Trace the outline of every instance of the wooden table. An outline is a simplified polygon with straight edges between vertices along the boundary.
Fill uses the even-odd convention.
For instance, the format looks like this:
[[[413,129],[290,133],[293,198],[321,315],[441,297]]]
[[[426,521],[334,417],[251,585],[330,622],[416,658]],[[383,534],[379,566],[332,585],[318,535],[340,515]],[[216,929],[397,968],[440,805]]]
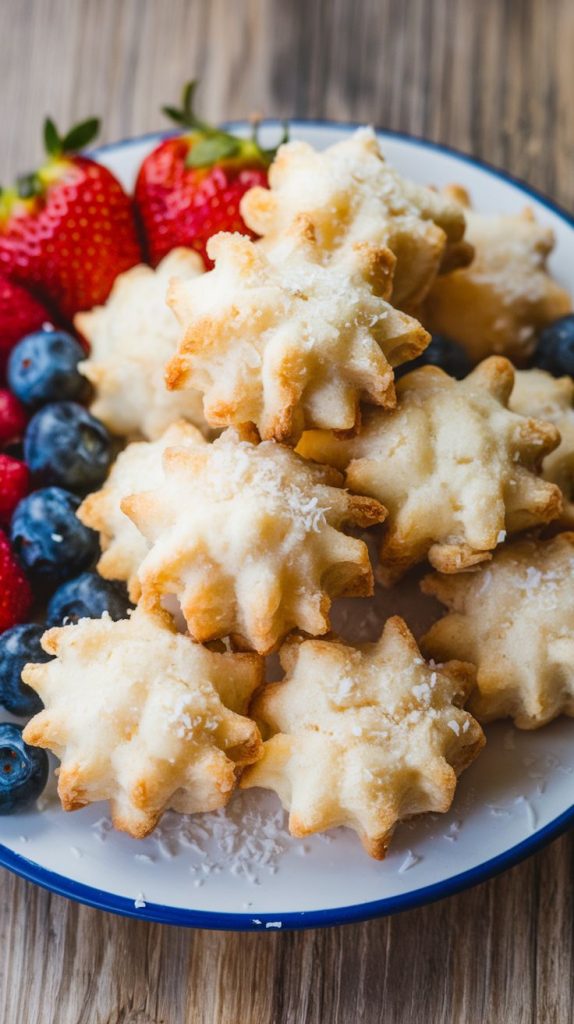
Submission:
[[[183,80],[195,74],[202,79],[201,108],[215,119],[254,112],[366,121],[429,136],[485,158],[527,179],[572,209],[574,198],[574,4],[567,0],[208,0],[0,0],[1,181],[33,165],[39,155],[41,118],[48,110],[65,129],[77,117],[102,114],[106,140],[161,127],[159,104],[176,100]],[[4,1024],[281,1024],[285,1022],[419,1024],[565,1024],[573,1020],[574,844],[572,834],[497,879],[434,906],[367,924],[306,933],[249,935],[194,932],[127,921],[75,905],[0,872],[0,1021]]]

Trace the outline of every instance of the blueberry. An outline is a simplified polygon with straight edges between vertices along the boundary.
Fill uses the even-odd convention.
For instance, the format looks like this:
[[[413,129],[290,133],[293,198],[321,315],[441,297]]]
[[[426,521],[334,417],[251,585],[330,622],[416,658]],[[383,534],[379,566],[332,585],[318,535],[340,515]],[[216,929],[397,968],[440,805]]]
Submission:
[[[69,489],[82,491],[96,488],[104,480],[112,458],[111,440],[105,426],[80,405],[72,402],[60,402],[47,405],[35,414],[27,427],[24,443],[25,459],[34,477],[39,483],[60,485]]]
[[[574,376],[574,314],[570,314],[553,322],[541,331],[533,358],[533,364],[557,377],[567,375]]]
[[[433,335],[427,349],[415,359],[395,369],[395,376],[399,378],[410,371],[425,365],[431,365],[439,367],[451,376],[459,380],[465,377],[472,369],[472,365],[465,351],[460,345],[448,338],[441,335]]]
[[[46,615],[48,627],[77,622],[80,618],[101,618],[106,611],[114,621],[126,617],[131,606],[124,586],[114,581],[105,580],[96,573],[86,572],[59,587],[49,602]]]
[[[14,348],[10,354],[7,367],[7,377],[10,390],[28,407],[38,407],[47,403],[65,399],[85,399],[89,393],[88,381],[78,372],[78,363],[85,358],[85,353],[78,341],[65,331],[48,331],[40,330],[25,336]]]
[[[43,749],[32,747],[25,743],[22,737],[22,727],[5,722],[0,724],[0,815],[9,814],[38,798],[45,787],[48,775],[49,765],[46,753]]]
[[[10,538],[17,557],[26,571],[36,578],[47,577],[60,581],[73,576],[92,565],[99,553],[98,534],[81,523],[75,514],[81,499],[60,487],[49,487],[34,492],[19,502],[12,517],[10,532]]]
[[[0,703],[11,713],[18,716],[29,717],[41,710],[43,705],[39,695],[21,680],[22,669],[29,662],[46,662],[52,659],[42,648],[40,642],[45,627],[34,624],[23,624],[14,626],[0,635]]]

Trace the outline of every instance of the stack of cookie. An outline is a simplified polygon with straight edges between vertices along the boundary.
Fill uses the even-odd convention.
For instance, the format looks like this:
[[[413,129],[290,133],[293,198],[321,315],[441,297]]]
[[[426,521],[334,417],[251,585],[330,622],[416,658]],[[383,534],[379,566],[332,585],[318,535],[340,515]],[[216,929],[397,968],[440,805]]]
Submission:
[[[108,798],[116,826],[140,837],[152,830],[165,809],[206,812],[225,805],[237,784],[273,789],[290,812],[289,827],[297,837],[344,824],[357,832],[371,856],[383,858],[397,821],[418,813],[449,809],[459,772],[477,756],[485,740],[479,722],[510,715],[519,727],[533,728],[574,709],[574,642],[568,633],[574,612],[574,534],[555,532],[573,520],[574,436],[571,381],[557,381],[538,370],[516,372],[504,353],[524,359],[540,326],[569,310],[569,300],[545,269],[551,241],[531,218],[485,218],[465,212],[466,197],[458,190],[443,195],[405,181],[384,161],[374,134],[366,129],[321,153],[298,141],[282,146],[270,171],[270,189],[255,188],[243,198],[242,215],[259,240],[222,233],[208,243],[214,269],[202,274],[193,254],[177,249],[154,271],[139,267],[120,277],[106,306],[81,316],[80,326],[93,348],[83,370],[95,386],[97,415],[128,442],[102,490],[86,498],[78,515],[102,535],[101,575],[126,581],[137,608],[128,621],[90,620],[48,632],[43,643],[55,660],[25,669],[24,680],[39,692],[46,708],[26,727],[26,741],[52,749],[61,760],[58,791],[67,810]],[[396,615],[383,624],[375,644],[352,646],[329,634],[332,599],[373,594],[374,574],[386,587],[401,588],[404,574],[427,560],[436,572],[421,583],[450,609],[421,641],[426,663],[406,623]],[[460,337],[473,361],[486,357],[463,381],[432,365],[395,379],[394,369],[421,355],[431,338],[422,322]],[[262,686],[265,657],[278,649],[285,679]],[[372,567],[366,543],[356,527],[380,533],[378,565]],[[539,539],[550,522],[555,535]]]

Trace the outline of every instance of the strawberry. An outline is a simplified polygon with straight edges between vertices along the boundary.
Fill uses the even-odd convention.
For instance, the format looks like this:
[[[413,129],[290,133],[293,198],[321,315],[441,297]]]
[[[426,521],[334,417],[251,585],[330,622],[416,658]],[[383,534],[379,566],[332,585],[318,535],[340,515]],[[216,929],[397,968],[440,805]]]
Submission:
[[[5,525],[9,523],[14,510],[20,501],[30,492],[30,473],[28,467],[21,461],[0,453],[0,523]]]
[[[4,446],[17,441],[22,437],[27,423],[28,417],[23,405],[20,402],[11,392],[3,388],[0,391],[0,446]]]
[[[39,329],[45,322],[52,322],[53,318],[49,310],[30,294],[27,290],[0,274],[0,372],[3,376],[8,355],[15,344],[25,335]]]
[[[69,320],[76,312],[104,302],[117,275],[141,261],[132,201],[109,170],[89,158],[77,155],[79,149],[91,142],[99,127],[96,118],[82,123],[61,138],[51,119],[45,121],[44,138],[48,159],[38,171],[18,178],[16,187],[0,192],[0,270],[12,280],[25,284],[58,309]]]
[[[32,592],[29,584],[11,549],[8,539],[4,533],[0,530],[0,632],[5,631],[26,618],[32,604]]]
[[[163,113],[190,131],[165,140],[149,154],[141,166],[136,183],[135,196],[147,243],[149,261],[155,266],[169,251],[178,246],[192,247],[200,253],[208,267],[212,265],[206,253],[206,243],[211,236],[221,231],[239,232],[254,237],[243,221],[239,211],[240,200],[246,191],[257,185],[267,186],[267,170],[276,150],[264,150],[258,143],[256,125],[251,138],[243,139],[198,120],[193,111],[193,97],[196,83],[192,82],[184,88],[182,108],[165,107]]]

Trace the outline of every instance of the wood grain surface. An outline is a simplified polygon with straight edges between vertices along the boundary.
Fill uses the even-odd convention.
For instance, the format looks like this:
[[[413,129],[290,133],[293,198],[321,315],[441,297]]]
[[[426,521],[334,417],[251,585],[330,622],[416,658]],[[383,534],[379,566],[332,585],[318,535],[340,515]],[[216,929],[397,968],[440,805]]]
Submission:
[[[40,122],[47,110],[66,128],[75,118],[100,113],[108,140],[160,127],[159,104],[175,100],[186,77],[200,76],[202,110],[216,119],[254,112],[359,120],[429,136],[485,158],[532,182],[572,209],[574,201],[574,3],[565,0],[0,0],[0,182],[33,165],[39,156]],[[128,921],[75,905],[0,871],[0,1023],[7,1024],[276,1024],[280,1022],[424,1024],[568,1024],[574,1019],[574,842],[571,834],[499,878],[444,902],[386,920],[309,933],[246,935],[195,932]]]

